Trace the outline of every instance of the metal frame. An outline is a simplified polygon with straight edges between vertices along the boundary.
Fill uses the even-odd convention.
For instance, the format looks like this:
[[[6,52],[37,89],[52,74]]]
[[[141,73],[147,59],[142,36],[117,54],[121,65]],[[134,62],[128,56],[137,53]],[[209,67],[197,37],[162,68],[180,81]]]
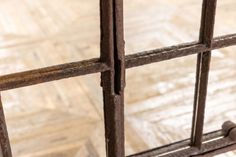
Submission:
[[[37,84],[51,81],[84,75],[95,73],[101,73],[101,85],[103,89],[105,128],[105,136],[107,157],[125,157],[124,136],[124,101],[125,73],[126,69],[139,66],[194,54],[198,54],[197,61],[197,67],[193,117],[191,138],[164,146],[145,151],[137,154],[131,155],[128,157],[150,157],[154,156],[169,157],[188,157],[193,156],[200,157],[211,156],[236,149],[236,124],[229,122],[224,123],[221,130],[203,135],[204,115],[207,90],[209,68],[212,50],[226,47],[236,45],[236,34],[232,34],[219,37],[213,38],[215,15],[217,0],[203,0],[200,36],[199,41],[188,43],[147,51],[125,56],[124,43],[123,16],[123,0],[100,0],[101,45],[100,52],[101,54],[99,58],[64,64],[28,71],[0,76],[0,91],[8,90]],[[7,131],[5,119],[1,102],[0,105],[0,156],[7,157],[12,157]]]

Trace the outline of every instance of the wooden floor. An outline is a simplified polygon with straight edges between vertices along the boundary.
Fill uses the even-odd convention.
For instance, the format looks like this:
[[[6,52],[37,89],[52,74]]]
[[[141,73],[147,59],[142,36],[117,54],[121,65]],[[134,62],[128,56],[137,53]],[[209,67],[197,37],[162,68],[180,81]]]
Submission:
[[[3,101],[14,157],[105,157],[102,96],[101,91],[99,74],[74,78],[2,92]],[[9,73],[91,58],[99,56],[99,0],[0,0],[0,69],[1,75]],[[181,58],[127,70],[127,85],[125,93],[126,145],[126,155],[190,137],[195,74],[196,55]],[[125,28],[126,54],[162,47],[189,41],[194,41],[198,39],[201,7],[201,0],[125,0]],[[204,132],[220,129],[222,123],[227,120],[236,121],[236,47],[228,48],[214,51],[212,59],[205,125]],[[236,0],[218,0],[215,37],[229,33],[236,33]],[[228,157],[235,156],[232,152],[219,157]]]

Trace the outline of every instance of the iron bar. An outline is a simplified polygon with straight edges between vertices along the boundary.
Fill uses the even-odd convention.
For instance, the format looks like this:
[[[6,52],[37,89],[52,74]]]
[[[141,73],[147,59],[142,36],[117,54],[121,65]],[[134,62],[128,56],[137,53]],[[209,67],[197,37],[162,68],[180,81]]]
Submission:
[[[230,34],[232,35],[227,35],[214,38],[212,41],[212,47],[208,47],[204,44],[197,42],[186,43],[168,47],[152,50],[141,52],[135,54],[129,55],[126,56],[126,68],[130,68],[134,67],[148,64],[163,61],[186,56],[200,53],[213,50],[227,47],[231,46],[236,45],[236,34]]]
[[[100,62],[99,59],[93,59],[89,60],[84,61],[65,64],[49,67],[34,70],[23,72],[16,73],[3,76],[0,77],[0,91],[7,90],[37,84],[61,79],[83,75],[105,71],[109,69],[108,66],[103,63]]]
[[[236,45],[236,34],[228,34],[230,35],[226,35],[214,38],[212,41],[212,45],[210,50],[218,49],[227,47],[231,46]]]
[[[207,51],[205,52],[199,53],[197,57],[197,62],[196,83],[195,87],[194,104],[193,119],[192,123],[191,142],[191,146],[198,147],[196,148],[201,148],[202,142],[203,128],[204,124],[205,108],[207,92],[208,78],[210,65],[211,55],[211,51]],[[214,30],[215,16],[216,6],[217,0],[203,0],[201,24],[200,33],[200,37],[199,42],[205,45],[209,48],[211,47],[212,43],[213,36]]]
[[[161,154],[165,154],[165,153],[174,151],[187,147],[189,147],[190,143],[190,139],[186,139],[181,141],[180,141],[166,145],[152,149],[142,152],[133,155],[127,156],[130,157],[150,157]],[[209,141],[209,140],[218,138],[223,136],[223,134],[221,130],[216,131],[212,132],[203,135],[203,141]]]
[[[203,140],[204,142],[201,149],[199,149],[196,147],[190,147],[191,141],[191,139],[188,139],[174,143],[160,147],[152,149],[142,152],[128,156],[129,157],[153,157],[155,156],[162,157],[206,157],[212,155],[212,154],[217,155],[223,152],[226,152],[232,150],[236,148],[236,142],[225,136],[221,130],[209,133],[203,135]]]
[[[105,137],[107,157],[125,157],[124,138],[124,97],[125,75],[125,67],[124,46],[123,23],[123,0],[100,0],[101,36],[101,61],[106,63],[109,67],[110,70],[101,73],[101,84],[103,88],[104,113],[105,129]]]
[[[201,155],[197,155],[193,157],[211,157],[221,154],[231,151],[235,150],[236,148],[236,144],[231,144],[233,145],[228,145],[224,147],[210,151],[203,153]]]
[[[98,58],[94,59],[71,63],[68,63],[60,65],[27,71],[0,76],[0,91],[8,90],[37,84],[57,80],[72,77],[89,74],[100,72],[103,72],[109,70],[109,68],[106,64],[101,62]],[[157,49],[138,53],[126,56],[125,59],[126,68],[130,68],[162,61],[199,53],[217,49],[231,46],[236,44],[236,34],[230,34],[232,35],[223,36],[215,38],[212,42],[212,47],[210,48],[206,47],[204,44],[200,44],[196,42],[191,43],[187,43],[174,46]]]
[[[6,123],[5,118],[4,112],[1,99],[1,95],[0,98],[0,156],[3,157],[12,157],[11,149],[8,135]]]

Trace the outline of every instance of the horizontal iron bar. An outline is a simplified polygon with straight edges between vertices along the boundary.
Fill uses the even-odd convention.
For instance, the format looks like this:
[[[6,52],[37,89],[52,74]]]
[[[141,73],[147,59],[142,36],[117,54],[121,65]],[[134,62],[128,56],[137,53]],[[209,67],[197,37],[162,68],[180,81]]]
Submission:
[[[209,157],[209,153],[215,151],[215,155],[221,154],[221,153],[225,151],[228,147],[236,144],[236,142],[231,140],[232,139],[226,138],[223,138],[212,141],[207,142],[209,143],[203,143],[201,149],[199,149],[196,147],[190,147],[180,150],[179,150],[175,152],[169,153],[162,155],[159,156],[161,157],[207,157],[207,156]]]
[[[179,150],[184,148],[189,147],[190,143],[190,139],[185,139],[187,140],[184,140],[173,143],[156,148],[152,149],[142,152],[128,156],[126,157],[151,157],[173,151]],[[216,131],[212,132],[203,135],[203,141],[209,141],[209,140],[218,138],[223,136],[223,134],[221,130]]]
[[[75,62],[64,64],[48,67],[39,69],[16,73],[3,76],[0,77],[0,90],[2,91],[21,87],[47,82],[76,76],[89,74],[93,73],[102,72],[109,70],[108,66],[105,64],[100,62],[99,59],[92,59],[90,60],[86,60],[78,62]]]
[[[235,150],[236,150],[236,144],[231,144],[233,145],[229,145],[225,147],[221,148],[211,151],[204,153],[203,153],[200,155],[193,156],[196,157],[210,157],[225,153]]]
[[[77,76],[95,73],[102,72],[109,70],[109,68],[106,64],[101,62],[98,58],[94,59],[76,62],[63,64],[49,67],[11,74],[0,76],[0,91],[33,85],[46,82]],[[182,44],[174,46],[148,51],[137,53],[138,54],[126,55],[125,60],[126,68],[130,68],[143,65],[162,61],[199,53],[204,52],[211,50],[222,48],[234,45],[236,45],[236,34],[229,35],[214,38],[211,48],[207,48],[204,44],[200,44],[196,42]]]
[[[172,59],[189,55],[195,54],[212,50],[226,47],[234,45],[236,45],[236,34],[230,34],[232,35],[228,35],[219,37],[213,39],[211,48],[209,48],[205,45],[197,42],[187,43],[169,47],[162,48],[154,50],[146,51],[126,56],[126,68],[130,68],[143,65],[166,60]]]

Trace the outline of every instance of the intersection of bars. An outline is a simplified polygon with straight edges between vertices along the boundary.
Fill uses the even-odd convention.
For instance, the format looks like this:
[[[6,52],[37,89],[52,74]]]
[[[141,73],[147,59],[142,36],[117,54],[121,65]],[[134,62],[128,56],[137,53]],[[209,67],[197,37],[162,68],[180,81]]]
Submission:
[[[203,0],[201,24],[199,40],[195,42],[182,44],[148,51],[141,52],[134,54],[125,56],[124,43],[123,10],[123,0],[100,0],[100,26],[101,33],[100,58],[91,59],[77,62],[69,63],[28,71],[0,76],[0,91],[8,90],[66,78],[95,73],[101,73],[101,85],[103,89],[104,111],[105,135],[107,157],[125,157],[124,136],[124,101],[125,73],[126,69],[139,66],[194,54],[198,54],[197,59],[196,80],[193,110],[192,131],[190,139],[185,140],[131,155],[128,157],[151,157],[155,156],[168,157],[212,156],[236,149],[236,141],[231,138],[227,137],[230,131],[224,134],[222,130],[217,131],[203,135],[204,116],[207,91],[209,69],[212,50],[226,47],[236,45],[236,34],[231,34],[219,37],[213,38],[214,27],[216,7],[217,0]],[[7,157],[12,157],[11,149],[7,132],[2,104],[0,102],[0,156]]]

